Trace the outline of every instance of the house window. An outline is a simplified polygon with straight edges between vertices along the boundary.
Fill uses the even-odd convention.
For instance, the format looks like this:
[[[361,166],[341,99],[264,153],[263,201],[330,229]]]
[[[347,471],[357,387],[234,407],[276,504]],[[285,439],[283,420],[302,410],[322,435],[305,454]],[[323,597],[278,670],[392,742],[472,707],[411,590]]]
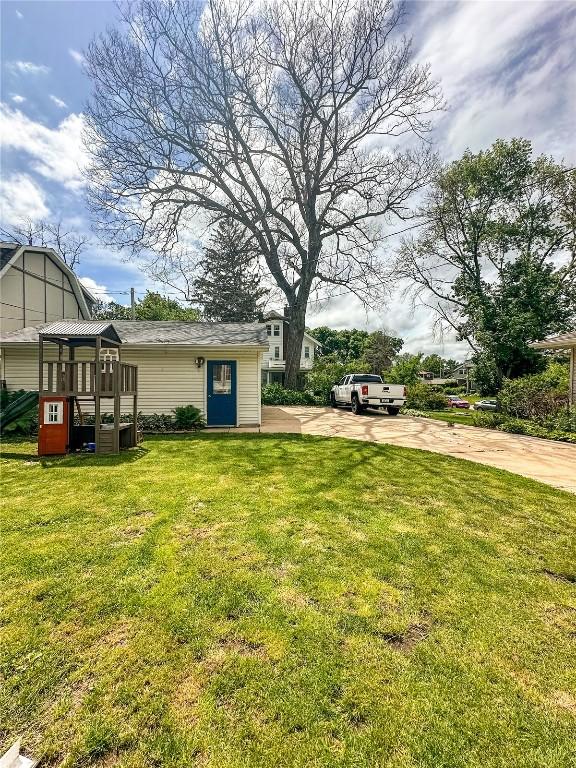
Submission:
[[[280,348],[279,346],[275,346],[274,349],[274,359],[278,360],[279,358],[280,360]]]
[[[310,348],[309,346],[305,346],[304,349],[304,358],[306,359],[310,359]]]
[[[270,325],[266,325],[267,333],[268,336],[271,336],[272,334],[272,326]]]
[[[49,402],[45,404],[44,419],[45,424],[63,424],[63,402]]]
[[[273,335],[276,337],[279,337],[280,335],[280,325],[276,325],[275,323],[274,327],[274,331]]]
[[[222,363],[224,364],[214,364],[212,370],[212,391],[214,395],[228,395],[232,392],[231,373],[231,366],[228,364]]]

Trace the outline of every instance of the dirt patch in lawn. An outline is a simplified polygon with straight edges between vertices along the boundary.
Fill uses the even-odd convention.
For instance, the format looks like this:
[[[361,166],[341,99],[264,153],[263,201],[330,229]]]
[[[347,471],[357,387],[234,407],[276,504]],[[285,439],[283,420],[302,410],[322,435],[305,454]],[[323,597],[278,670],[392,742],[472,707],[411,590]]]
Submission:
[[[426,639],[430,632],[430,625],[423,623],[413,623],[406,628],[403,632],[393,633],[395,632],[387,632],[379,633],[379,636],[390,646],[399,652],[406,653],[410,652],[416,645]]]
[[[549,569],[543,569],[541,572],[549,578],[554,580],[572,584],[576,584],[576,574],[571,574],[560,572],[556,572]]]

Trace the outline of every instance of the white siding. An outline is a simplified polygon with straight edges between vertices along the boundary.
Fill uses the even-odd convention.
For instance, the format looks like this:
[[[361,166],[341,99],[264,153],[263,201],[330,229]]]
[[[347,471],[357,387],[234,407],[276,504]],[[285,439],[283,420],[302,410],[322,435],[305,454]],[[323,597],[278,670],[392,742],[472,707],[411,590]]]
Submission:
[[[272,335],[268,337],[268,348],[264,353],[262,363],[264,369],[275,371],[284,371],[284,334],[286,330],[284,322],[280,320],[269,320],[264,323],[271,326],[273,331],[274,325],[280,325],[280,336],[276,337]],[[301,362],[300,366],[302,370],[309,370],[312,366],[315,356],[315,350],[317,346],[309,336],[305,334],[301,350]],[[305,358],[305,346],[309,347],[309,358]],[[279,359],[275,358],[275,347],[279,347]],[[269,361],[274,361],[277,363],[270,366]]]
[[[176,406],[192,404],[206,413],[206,363],[199,369],[195,363],[195,357],[219,360],[235,360],[237,364],[237,412],[238,426],[259,425],[261,420],[260,395],[260,380],[261,352],[257,350],[240,350],[232,348],[220,348],[216,351],[212,348],[174,347],[157,347],[139,348],[126,346],[121,348],[121,361],[138,364],[138,409],[145,414],[162,413],[169,414]],[[38,351],[36,345],[2,348],[2,378],[6,379],[8,389],[38,389]],[[56,359],[58,347],[45,345],[46,359]],[[88,350],[77,350],[76,359],[85,359],[93,353]],[[128,412],[128,397],[121,407]],[[83,410],[90,411],[88,405],[82,405]]]

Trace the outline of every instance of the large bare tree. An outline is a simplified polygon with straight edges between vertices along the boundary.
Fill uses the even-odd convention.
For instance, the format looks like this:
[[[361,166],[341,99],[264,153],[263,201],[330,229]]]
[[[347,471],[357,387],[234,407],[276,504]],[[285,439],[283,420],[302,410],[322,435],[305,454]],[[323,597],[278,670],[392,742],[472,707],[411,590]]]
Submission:
[[[72,270],[78,265],[82,254],[89,243],[89,237],[78,233],[71,228],[64,225],[61,219],[56,221],[26,219],[19,221],[10,227],[0,227],[0,236],[8,241],[23,245],[35,245],[54,249],[63,259]]]
[[[278,0],[262,3],[249,0],[163,1],[141,0],[122,9],[122,25],[90,45],[86,64],[95,88],[87,113],[87,142],[94,159],[89,172],[91,199],[98,227],[115,244],[170,253],[189,224],[191,214],[200,210],[212,221],[230,215],[251,233],[291,312],[286,357],[286,386],[295,386],[308,299],[312,291],[324,283],[328,292],[341,285],[367,300],[380,280],[377,250],[386,220],[409,217],[408,198],[428,180],[433,160],[421,137],[429,128],[429,115],[440,106],[440,97],[426,67],[412,62],[410,43],[398,34],[403,11],[390,0]]]

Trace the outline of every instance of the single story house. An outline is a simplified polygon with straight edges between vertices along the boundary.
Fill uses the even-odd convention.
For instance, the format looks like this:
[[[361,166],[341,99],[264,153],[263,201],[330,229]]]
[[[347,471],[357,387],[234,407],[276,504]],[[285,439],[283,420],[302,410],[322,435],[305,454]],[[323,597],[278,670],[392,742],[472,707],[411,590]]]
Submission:
[[[558,335],[551,335],[540,341],[530,343],[531,348],[543,350],[567,350],[570,354],[569,396],[569,400],[572,405],[576,405],[576,330]]]
[[[267,333],[268,347],[262,358],[262,385],[275,383],[280,384],[284,382],[287,333],[289,322],[288,310],[284,309],[284,314],[273,311],[266,314],[264,318]],[[320,345],[320,343],[309,334],[305,332],[301,348],[300,365],[300,373],[304,374],[311,370]]]
[[[261,422],[261,372],[263,356],[269,348],[265,325],[253,323],[199,323],[168,321],[106,321],[113,327],[122,342],[119,349],[102,349],[101,360],[119,359],[138,365],[138,410],[146,414],[170,414],[175,407],[193,404],[204,413],[208,426],[259,426]],[[10,390],[37,390],[39,376],[38,341],[40,332],[57,324],[37,325],[0,333],[0,378],[4,387]],[[102,325],[102,321],[65,321],[67,326],[72,322],[83,327],[85,332]],[[58,347],[52,344],[51,359],[58,360]],[[80,348],[76,359],[82,360]]]

